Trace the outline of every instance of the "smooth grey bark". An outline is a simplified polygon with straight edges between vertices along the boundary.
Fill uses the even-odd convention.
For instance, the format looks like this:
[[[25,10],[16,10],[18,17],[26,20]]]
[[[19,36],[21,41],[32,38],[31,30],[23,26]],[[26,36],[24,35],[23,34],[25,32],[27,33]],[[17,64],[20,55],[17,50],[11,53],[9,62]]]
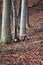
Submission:
[[[11,33],[10,24],[10,14],[11,4],[11,0],[3,0],[3,8],[2,21],[2,29],[1,38],[1,42],[6,43],[10,43],[12,39],[11,37]]]
[[[16,6],[16,2],[12,1],[12,5],[13,15],[13,39],[14,41],[17,37],[17,17]]]
[[[20,28],[20,37],[24,36],[26,32],[26,14],[27,8],[26,10],[27,6],[27,0],[22,0],[21,12],[21,17]]]

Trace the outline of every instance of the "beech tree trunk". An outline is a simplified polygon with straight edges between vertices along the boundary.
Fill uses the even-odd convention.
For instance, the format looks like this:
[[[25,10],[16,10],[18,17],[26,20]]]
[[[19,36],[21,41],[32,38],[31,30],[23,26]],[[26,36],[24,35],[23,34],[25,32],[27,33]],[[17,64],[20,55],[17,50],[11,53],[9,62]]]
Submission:
[[[22,0],[21,12],[21,17],[20,28],[20,37],[24,36],[26,32],[26,20],[28,19],[26,19],[27,7],[27,0]]]
[[[2,29],[1,38],[1,42],[6,43],[11,43],[12,37],[11,39],[11,35],[10,22],[10,14],[11,4],[11,0],[3,0],[3,8],[2,21]]]
[[[12,1],[12,5],[13,15],[13,40],[17,38],[17,17],[16,6],[16,2]]]

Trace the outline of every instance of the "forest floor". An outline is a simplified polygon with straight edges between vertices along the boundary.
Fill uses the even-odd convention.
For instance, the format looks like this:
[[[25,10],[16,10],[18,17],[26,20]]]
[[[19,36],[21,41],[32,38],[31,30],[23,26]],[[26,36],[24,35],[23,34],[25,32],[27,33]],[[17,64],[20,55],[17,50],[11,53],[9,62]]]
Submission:
[[[43,20],[43,10],[40,8],[38,7],[34,8],[35,7],[31,8],[30,8],[29,12],[30,12],[29,18],[29,22],[32,27],[27,31],[29,33],[26,33],[31,35],[29,40],[26,40],[21,42],[9,44],[7,45],[8,44],[4,45],[0,45],[0,65],[43,65],[43,24],[42,26]],[[33,10],[34,9],[34,12]]]

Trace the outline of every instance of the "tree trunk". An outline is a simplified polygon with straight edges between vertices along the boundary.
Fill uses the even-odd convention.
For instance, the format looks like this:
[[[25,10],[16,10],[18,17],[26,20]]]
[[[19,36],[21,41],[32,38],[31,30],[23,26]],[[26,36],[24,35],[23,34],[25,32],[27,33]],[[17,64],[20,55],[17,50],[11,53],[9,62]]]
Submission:
[[[10,12],[11,4],[11,0],[3,0],[3,9],[2,22],[2,31],[1,38],[1,42],[6,43],[11,43],[11,38],[12,40],[11,35],[10,22]]]
[[[24,36],[26,32],[26,17],[27,5],[27,0],[22,0],[22,4],[21,11],[21,17],[20,28],[20,37]]]
[[[16,2],[12,1],[12,5],[13,13],[13,39],[14,41],[17,37],[17,17],[16,6]]]

